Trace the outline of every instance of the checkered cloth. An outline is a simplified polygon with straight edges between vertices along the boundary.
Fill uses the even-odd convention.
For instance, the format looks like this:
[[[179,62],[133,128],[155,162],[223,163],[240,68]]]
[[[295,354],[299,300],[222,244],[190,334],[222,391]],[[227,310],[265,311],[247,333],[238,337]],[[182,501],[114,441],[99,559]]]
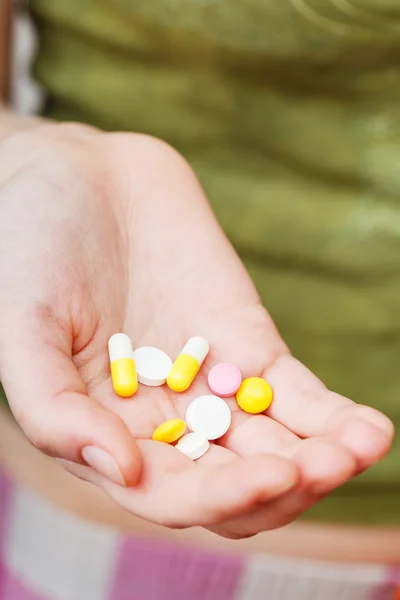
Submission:
[[[399,572],[380,566],[363,565],[355,566],[280,559],[264,556],[244,557],[191,548],[177,544],[124,535],[110,528],[92,524],[62,511],[45,502],[32,492],[15,484],[0,473],[0,600],[380,600],[396,598],[396,582]]]

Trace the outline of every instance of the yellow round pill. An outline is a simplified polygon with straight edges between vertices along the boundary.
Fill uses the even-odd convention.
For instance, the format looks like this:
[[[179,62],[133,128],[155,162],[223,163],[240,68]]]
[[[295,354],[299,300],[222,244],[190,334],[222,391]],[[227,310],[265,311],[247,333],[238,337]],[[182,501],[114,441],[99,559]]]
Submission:
[[[263,379],[258,377],[250,377],[243,381],[236,395],[237,402],[240,408],[247,413],[256,414],[263,412],[269,407],[272,401],[273,394],[271,386]]]
[[[154,432],[152,438],[153,440],[162,442],[167,443],[172,443],[176,441],[184,435],[186,428],[186,422],[180,419],[172,419],[174,420],[169,420],[161,424]]]

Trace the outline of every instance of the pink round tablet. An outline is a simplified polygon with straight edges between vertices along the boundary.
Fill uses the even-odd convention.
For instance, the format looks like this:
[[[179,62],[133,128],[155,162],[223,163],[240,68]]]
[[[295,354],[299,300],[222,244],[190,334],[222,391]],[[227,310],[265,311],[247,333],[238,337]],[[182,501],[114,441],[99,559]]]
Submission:
[[[242,382],[242,376],[240,370],[235,365],[228,363],[221,363],[214,366],[210,371],[208,375],[208,383],[211,390],[215,395],[222,397],[227,397],[235,395],[239,388]]]

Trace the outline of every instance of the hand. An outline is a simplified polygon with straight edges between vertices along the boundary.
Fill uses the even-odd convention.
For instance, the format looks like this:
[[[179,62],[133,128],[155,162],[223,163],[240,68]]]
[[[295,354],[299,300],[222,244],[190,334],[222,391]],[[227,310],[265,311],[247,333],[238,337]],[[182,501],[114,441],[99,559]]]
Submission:
[[[332,392],[290,354],[261,303],[244,267],[221,231],[194,176],[182,158],[162,142],[144,136],[125,134],[104,134],[84,126],[50,125],[29,133],[15,135],[2,145],[0,158],[0,373],[13,413],[29,440],[40,450],[63,461],[68,470],[102,488],[121,505],[142,518],[173,527],[201,525],[228,537],[244,537],[288,523],[326,494],[380,459],[389,449],[393,432],[392,423],[376,410],[356,404]],[[232,399],[233,424],[228,434],[195,463],[171,446],[151,441],[153,430],[164,420],[184,415],[190,399],[207,392],[206,373],[217,361],[231,361],[240,368],[244,376],[261,375],[271,383],[275,397],[266,415],[251,416],[240,411]],[[108,337],[121,330],[131,335],[135,346],[153,344],[175,357],[191,335],[202,335],[210,342],[211,353],[192,387],[185,394],[175,394],[166,388],[141,388],[132,399],[120,399],[111,388],[107,350]]]

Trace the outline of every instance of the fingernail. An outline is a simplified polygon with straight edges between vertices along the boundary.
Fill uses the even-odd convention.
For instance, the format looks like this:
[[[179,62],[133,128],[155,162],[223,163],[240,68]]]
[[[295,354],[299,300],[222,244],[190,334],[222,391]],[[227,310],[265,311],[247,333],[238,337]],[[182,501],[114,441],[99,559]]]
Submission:
[[[85,462],[91,467],[106,477],[119,485],[125,486],[125,482],[120,470],[114,458],[104,450],[94,446],[87,446],[82,449],[82,456]]]

